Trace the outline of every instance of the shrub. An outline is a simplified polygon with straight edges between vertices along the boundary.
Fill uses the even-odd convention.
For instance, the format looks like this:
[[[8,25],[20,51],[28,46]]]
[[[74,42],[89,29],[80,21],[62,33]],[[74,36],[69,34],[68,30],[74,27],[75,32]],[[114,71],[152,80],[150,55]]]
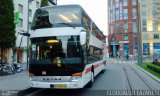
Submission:
[[[160,66],[154,65],[152,64],[148,64],[147,67],[152,70],[160,74]]]
[[[160,61],[159,63],[158,59],[155,59],[152,63],[152,64],[159,65],[160,67]]]

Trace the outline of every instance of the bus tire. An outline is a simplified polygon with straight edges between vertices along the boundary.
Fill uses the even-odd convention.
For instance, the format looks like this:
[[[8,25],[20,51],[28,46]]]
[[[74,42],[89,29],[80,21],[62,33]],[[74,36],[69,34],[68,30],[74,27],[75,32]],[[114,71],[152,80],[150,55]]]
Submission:
[[[95,73],[91,72],[91,81],[88,83],[88,87],[91,88],[93,84],[94,80],[94,74]]]
[[[104,69],[101,71],[102,75],[105,71],[105,69]]]
[[[102,73],[104,73],[106,69],[104,68],[106,67],[104,67],[101,72]]]

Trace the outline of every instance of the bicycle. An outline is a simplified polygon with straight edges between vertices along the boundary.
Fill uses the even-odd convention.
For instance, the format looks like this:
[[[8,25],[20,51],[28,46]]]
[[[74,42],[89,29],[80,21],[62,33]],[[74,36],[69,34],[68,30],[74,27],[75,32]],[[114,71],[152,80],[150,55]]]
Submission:
[[[0,67],[0,74],[1,76],[10,74],[14,74],[15,73],[14,69],[15,68],[7,63],[3,63],[3,65],[1,62]]]
[[[1,63],[0,66],[0,75],[2,76],[3,75],[7,75],[7,72],[6,67],[4,63]]]

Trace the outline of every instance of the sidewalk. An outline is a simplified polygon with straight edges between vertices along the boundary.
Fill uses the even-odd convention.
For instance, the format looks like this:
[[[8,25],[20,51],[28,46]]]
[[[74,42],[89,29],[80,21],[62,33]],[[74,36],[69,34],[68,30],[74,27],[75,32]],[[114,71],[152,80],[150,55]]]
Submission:
[[[22,72],[10,75],[4,76],[0,76],[0,90],[23,90],[29,88],[29,83],[28,72],[26,71],[22,71]]]
[[[111,63],[124,64],[130,64],[137,69],[141,70],[141,71],[150,77],[154,80],[160,83],[160,79],[155,76],[147,71],[143,69],[136,64],[137,62],[137,60],[129,60],[127,61],[123,59],[119,58],[118,59],[116,58],[108,58],[108,62],[107,63],[113,64]]]

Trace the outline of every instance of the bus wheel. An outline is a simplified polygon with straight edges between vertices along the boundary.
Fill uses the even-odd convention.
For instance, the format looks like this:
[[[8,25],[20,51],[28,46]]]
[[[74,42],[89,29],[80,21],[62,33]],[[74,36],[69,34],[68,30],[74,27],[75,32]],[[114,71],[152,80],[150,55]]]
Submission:
[[[106,72],[105,71],[105,66],[104,66],[101,72],[102,73]]]
[[[91,88],[93,84],[94,80],[94,74],[95,73],[91,72],[91,80],[88,85],[89,88]]]

